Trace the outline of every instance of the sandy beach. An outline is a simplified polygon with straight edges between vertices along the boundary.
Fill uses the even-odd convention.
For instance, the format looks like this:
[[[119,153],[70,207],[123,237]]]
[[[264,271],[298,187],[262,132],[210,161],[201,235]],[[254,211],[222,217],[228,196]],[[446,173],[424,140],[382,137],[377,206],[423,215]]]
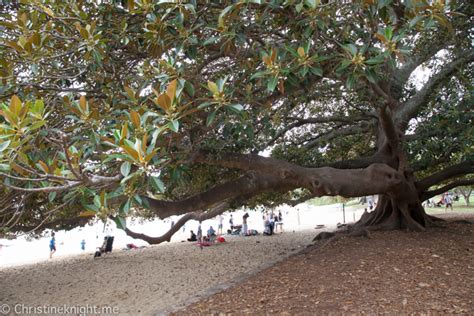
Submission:
[[[225,288],[301,250],[309,244],[317,232],[315,229],[295,232],[287,232],[271,236],[238,237],[234,236],[226,237],[228,242],[201,249],[193,243],[169,243],[136,250],[113,252],[103,257],[95,259],[88,255],[60,258],[46,262],[0,269],[0,303],[9,305],[12,311],[16,303],[26,307],[43,305],[58,306],[64,305],[91,306],[106,306],[118,308],[118,315],[147,315],[164,314]]]

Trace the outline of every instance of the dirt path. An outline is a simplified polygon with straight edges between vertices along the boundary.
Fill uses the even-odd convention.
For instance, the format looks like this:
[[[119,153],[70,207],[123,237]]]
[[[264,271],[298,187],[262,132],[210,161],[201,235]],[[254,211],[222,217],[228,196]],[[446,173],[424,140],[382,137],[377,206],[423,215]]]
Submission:
[[[372,238],[342,238],[323,247],[313,247],[261,272],[238,285],[189,306],[175,315],[228,313],[233,314],[278,314],[287,315],[362,314],[386,313],[395,315],[404,314],[474,314],[474,225],[455,223],[450,223],[447,227],[431,229],[425,233],[403,232],[398,231],[373,233]],[[474,214],[457,214],[457,218],[464,218],[474,222]],[[452,218],[453,214],[439,216]]]

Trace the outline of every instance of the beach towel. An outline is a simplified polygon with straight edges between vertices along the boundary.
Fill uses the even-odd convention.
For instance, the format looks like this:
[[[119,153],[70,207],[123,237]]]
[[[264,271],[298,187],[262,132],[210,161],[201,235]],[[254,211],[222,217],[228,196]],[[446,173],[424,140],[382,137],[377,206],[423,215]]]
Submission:
[[[212,245],[212,243],[210,242],[199,242],[195,244],[198,246],[203,247],[207,247]]]

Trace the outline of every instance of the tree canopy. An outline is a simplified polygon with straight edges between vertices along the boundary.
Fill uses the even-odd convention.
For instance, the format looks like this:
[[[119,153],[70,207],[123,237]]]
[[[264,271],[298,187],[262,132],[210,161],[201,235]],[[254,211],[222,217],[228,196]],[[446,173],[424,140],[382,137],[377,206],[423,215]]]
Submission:
[[[420,202],[453,187],[473,184],[472,77],[472,7],[468,1],[383,0],[343,1],[243,0],[239,1],[95,0],[22,0],[0,7],[0,225],[5,233],[77,226],[94,218],[112,218],[124,230],[126,217],[163,217],[186,214],[182,221],[207,218],[242,205],[293,203],[317,196],[357,197],[379,193],[382,199],[373,215],[360,221],[361,226],[377,229],[405,227],[422,230],[435,220],[424,212]],[[129,234],[155,242],[167,240],[172,231],[160,240],[126,230]]]

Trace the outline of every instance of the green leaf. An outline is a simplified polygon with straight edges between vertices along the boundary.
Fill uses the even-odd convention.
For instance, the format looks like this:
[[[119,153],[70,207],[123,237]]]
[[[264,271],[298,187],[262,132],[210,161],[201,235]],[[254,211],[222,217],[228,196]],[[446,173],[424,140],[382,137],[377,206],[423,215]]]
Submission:
[[[252,75],[250,79],[251,80],[258,78],[266,77],[269,73],[268,71],[261,71],[259,72],[258,72]]]
[[[1,143],[0,144],[0,152],[4,151],[9,146],[11,142],[9,139],[8,141]]]
[[[350,91],[354,85],[356,78],[354,74],[355,73],[351,73],[347,78],[346,82],[346,86]]]
[[[228,77],[226,75],[226,77],[218,79],[217,84],[218,89],[219,91],[223,91],[224,89],[224,87]]]
[[[311,67],[310,69],[311,73],[313,73],[315,75],[319,76],[323,76],[323,72],[321,68],[317,67]]]
[[[301,77],[305,77],[309,69],[309,67],[305,66],[304,66],[300,69],[299,73]]]
[[[214,111],[210,113],[209,114],[206,121],[206,126],[210,126],[214,120],[216,115],[216,111]]]
[[[209,38],[205,41],[204,41],[203,45],[207,45],[216,43],[219,39],[219,37],[213,36]]]
[[[179,121],[174,119],[172,120],[168,123],[169,128],[173,131],[177,133],[179,129]]]
[[[55,199],[57,195],[57,192],[51,192],[48,194],[48,198],[49,202],[53,202]]]
[[[385,56],[382,54],[381,54],[367,60],[365,63],[369,65],[373,65],[383,63],[385,60]]]
[[[346,69],[351,63],[351,60],[345,59],[343,59],[340,64],[336,70],[337,73],[339,73]]]
[[[300,13],[303,8],[304,4],[303,2],[300,3],[295,6],[295,8],[297,13]]]
[[[6,164],[0,164],[0,171],[10,171],[10,165]]]
[[[377,81],[377,77],[375,71],[373,69],[369,69],[365,71],[365,76],[370,82],[375,84]]]
[[[357,47],[353,44],[345,44],[347,45],[343,45],[343,48],[347,51],[353,56],[355,56],[357,53]]]
[[[274,76],[276,77],[272,77],[268,80],[267,85],[267,90],[271,92],[274,91],[274,90],[278,83],[278,77]]]
[[[117,228],[124,230],[126,229],[126,220],[122,217],[119,216],[114,218],[114,222],[116,223]]]
[[[385,38],[388,40],[391,40],[393,35],[393,30],[391,26],[387,26],[384,31]]]
[[[184,85],[184,88],[186,92],[190,97],[194,97],[195,93],[195,90],[193,85],[188,81],[186,81]]]
[[[316,2],[318,1],[314,0],[306,0],[304,1],[307,6],[313,9],[316,8],[317,3]]]
[[[125,214],[128,214],[131,207],[132,200],[129,198],[130,199],[126,199],[128,200],[124,202],[120,208],[120,211]]]
[[[197,108],[200,109],[204,108],[213,104],[212,102],[205,102],[201,103]]]
[[[164,193],[165,189],[164,183],[157,177],[153,176],[151,178],[150,176],[151,184],[152,186],[161,193]]]
[[[122,175],[125,177],[127,177],[129,175],[131,168],[131,163],[127,161],[123,163],[122,164],[120,170]]]
[[[231,11],[234,7],[234,5],[229,5],[231,6],[228,6],[224,9],[221,12],[218,18],[218,26],[222,28],[224,27],[224,19],[225,15]]]
[[[244,109],[242,105],[240,104],[233,104],[225,106],[232,111],[236,113],[242,113],[240,112]]]

